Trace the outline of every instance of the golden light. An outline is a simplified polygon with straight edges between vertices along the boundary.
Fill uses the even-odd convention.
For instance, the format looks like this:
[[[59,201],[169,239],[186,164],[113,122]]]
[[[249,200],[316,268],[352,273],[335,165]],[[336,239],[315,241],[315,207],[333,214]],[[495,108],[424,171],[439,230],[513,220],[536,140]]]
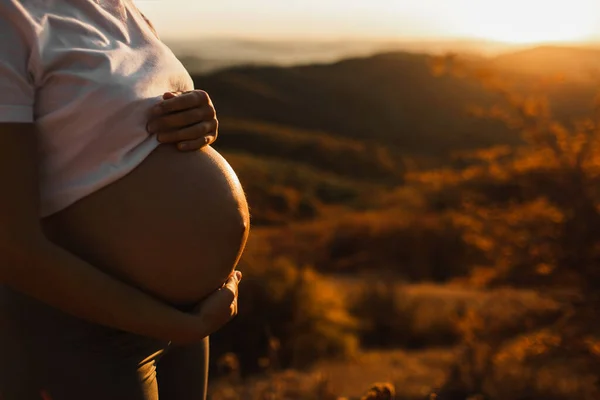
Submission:
[[[531,43],[577,41],[584,40],[591,36],[600,37],[600,0],[350,0],[305,0],[298,2],[263,0],[232,0],[210,1],[172,0],[135,0],[165,36],[193,37],[220,36],[278,38],[291,36],[297,38],[361,38],[365,37],[406,38],[481,38],[514,43]]]
[[[537,0],[499,0],[489,1],[481,0],[471,9],[466,9],[460,19],[464,25],[466,33],[470,36],[512,43],[564,42],[585,40],[589,36],[593,34],[596,27],[598,8],[597,0],[563,0],[559,1]]]

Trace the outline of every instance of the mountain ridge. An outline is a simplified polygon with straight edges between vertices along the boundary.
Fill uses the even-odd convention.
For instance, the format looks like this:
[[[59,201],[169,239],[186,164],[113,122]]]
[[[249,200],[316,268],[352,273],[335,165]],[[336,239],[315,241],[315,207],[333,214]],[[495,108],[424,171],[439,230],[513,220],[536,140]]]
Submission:
[[[471,79],[461,79],[451,76],[434,77],[431,70],[432,60],[430,55],[404,52],[388,52],[366,57],[354,57],[327,64],[314,64],[286,67],[267,66],[233,67],[208,74],[193,75],[195,87],[207,91],[213,100],[221,123],[221,136],[214,146],[226,155],[249,189],[249,197],[258,210],[258,220],[267,223],[314,215],[323,205],[340,204],[365,207],[364,192],[373,198],[402,184],[407,163],[419,167],[452,166],[453,154],[499,145],[514,145],[520,143],[517,135],[498,122],[472,117],[467,111],[469,105],[491,106],[498,98]],[[575,80],[566,79],[548,84],[544,89],[559,117],[565,120],[585,114],[596,93],[594,86]],[[498,73],[508,75],[527,91],[535,81],[531,69],[499,69]],[[476,66],[496,67],[492,61],[485,63],[476,59]],[[564,58],[573,53],[566,50]],[[531,57],[529,53],[523,53],[522,57]]]

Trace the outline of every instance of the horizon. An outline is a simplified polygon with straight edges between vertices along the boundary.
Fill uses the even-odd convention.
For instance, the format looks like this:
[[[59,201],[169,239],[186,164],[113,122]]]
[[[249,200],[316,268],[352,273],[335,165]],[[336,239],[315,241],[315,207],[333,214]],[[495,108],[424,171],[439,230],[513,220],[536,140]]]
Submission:
[[[367,58],[386,53],[399,53],[429,55],[441,55],[451,53],[468,57],[482,57],[490,59],[500,56],[543,48],[561,50],[565,56],[578,49],[600,52],[600,42],[592,42],[583,45],[570,43],[516,44],[505,44],[489,42],[454,40],[442,41],[366,41],[362,42],[349,40],[325,42],[321,41],[282,39],[278,41],[242,38],[212,38],[166,40],[165,42],[184,64],[190,73],[203,74],[214,72],[226,68],[242,66],[271,66],[288,67],[301,65],[330,64],[353,58]]]
[[[597,43],[600,38],[600,3],[593,0],[572,0],[567,4],[548,4],[540,0],[530,0],[526,3],[516,0],[505,0],[502,4],[489,0],[426,0],[417,4],[406,0],[372,0],[367,4],[357,1],[327,0],[306,0],[301,4],[272,4],[266,0],[223,0],[213,3],[182,0],[137,0],[136,3],[152,22],[165,40],[176,41],[205,39],[214,40],[295,41],[368,41],[443,42],[454,41],[473,42],[480,41],[492,44],[515,45],[557,44],[583,45]]]
[[[386,45],[394,46],[400,51],[406,49],[423,49],[418,51],[428,53],[429,48],[438,46],[456,49],[459,53],[462,48],[475,49],[482,55],[488,54],[493,56],[500,53],[545,47],[566,48],[589,48],[593,49],[600,48],[600,39],[592,39],[585,41],[550,41],[527,43],[514,43],[474,38],[450,37],[432,38],[428,37],[418,38],[362,38],[358,37],[318,38],[285,37],[281,38],[263,37],[251,37],[240,35],[224,35],[220,36],[161,37],[167,43],[177,45],[195,45],[203,43],[240,43],[272,45],[285,44],[327,45],[344,44],[357,44]]]

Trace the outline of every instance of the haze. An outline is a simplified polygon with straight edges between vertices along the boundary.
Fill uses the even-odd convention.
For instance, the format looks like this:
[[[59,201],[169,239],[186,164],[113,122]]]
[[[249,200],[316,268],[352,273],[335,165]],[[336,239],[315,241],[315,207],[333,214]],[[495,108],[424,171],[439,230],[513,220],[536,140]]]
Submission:
[[[367,0],[305,0],[301,1],[253,0],[137,0],[138,7],[152,20],[163,37],[171,39],[188,39],[214,37],[229,37],[261,39],[399,39],[446,39],[451,38],[484,39],[513,43],[579,42],[600,39],[600,1],[594,0],[547,1],[541,0]]]

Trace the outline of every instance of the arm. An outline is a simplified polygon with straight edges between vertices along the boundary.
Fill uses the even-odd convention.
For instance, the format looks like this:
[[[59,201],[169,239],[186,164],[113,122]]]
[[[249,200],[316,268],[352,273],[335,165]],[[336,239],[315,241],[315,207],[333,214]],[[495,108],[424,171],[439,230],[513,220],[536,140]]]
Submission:
[[[0,283],[82,319],[155,338],[183,343],[197,341],[219,328],[235,314],[231,304],[237,296],[237,278],[231,278],[227,285],[207,298],[206,303],[195,314],[185,314],[103,273],[88,263],[49,241],[43,233],[38,211],[37,136],[34,114],[34,107],[38,82],[43,66],[38,64],[39,54],[38,32],[31,22],[27,7],[17,0],[1,0],[0,6],[0,106]]]
[[[163,340],[183,343],[200,340],[214,330],[214,322],[201,313],[186,314],[168,306],[123,283],[103,273],[89,264],[50,242],[43,234],[38,212],[37,144],[35,124],[29,123],[0,123],[0,185],[3,189],[0,198],[0,282],[65,312],[92,322]]]

